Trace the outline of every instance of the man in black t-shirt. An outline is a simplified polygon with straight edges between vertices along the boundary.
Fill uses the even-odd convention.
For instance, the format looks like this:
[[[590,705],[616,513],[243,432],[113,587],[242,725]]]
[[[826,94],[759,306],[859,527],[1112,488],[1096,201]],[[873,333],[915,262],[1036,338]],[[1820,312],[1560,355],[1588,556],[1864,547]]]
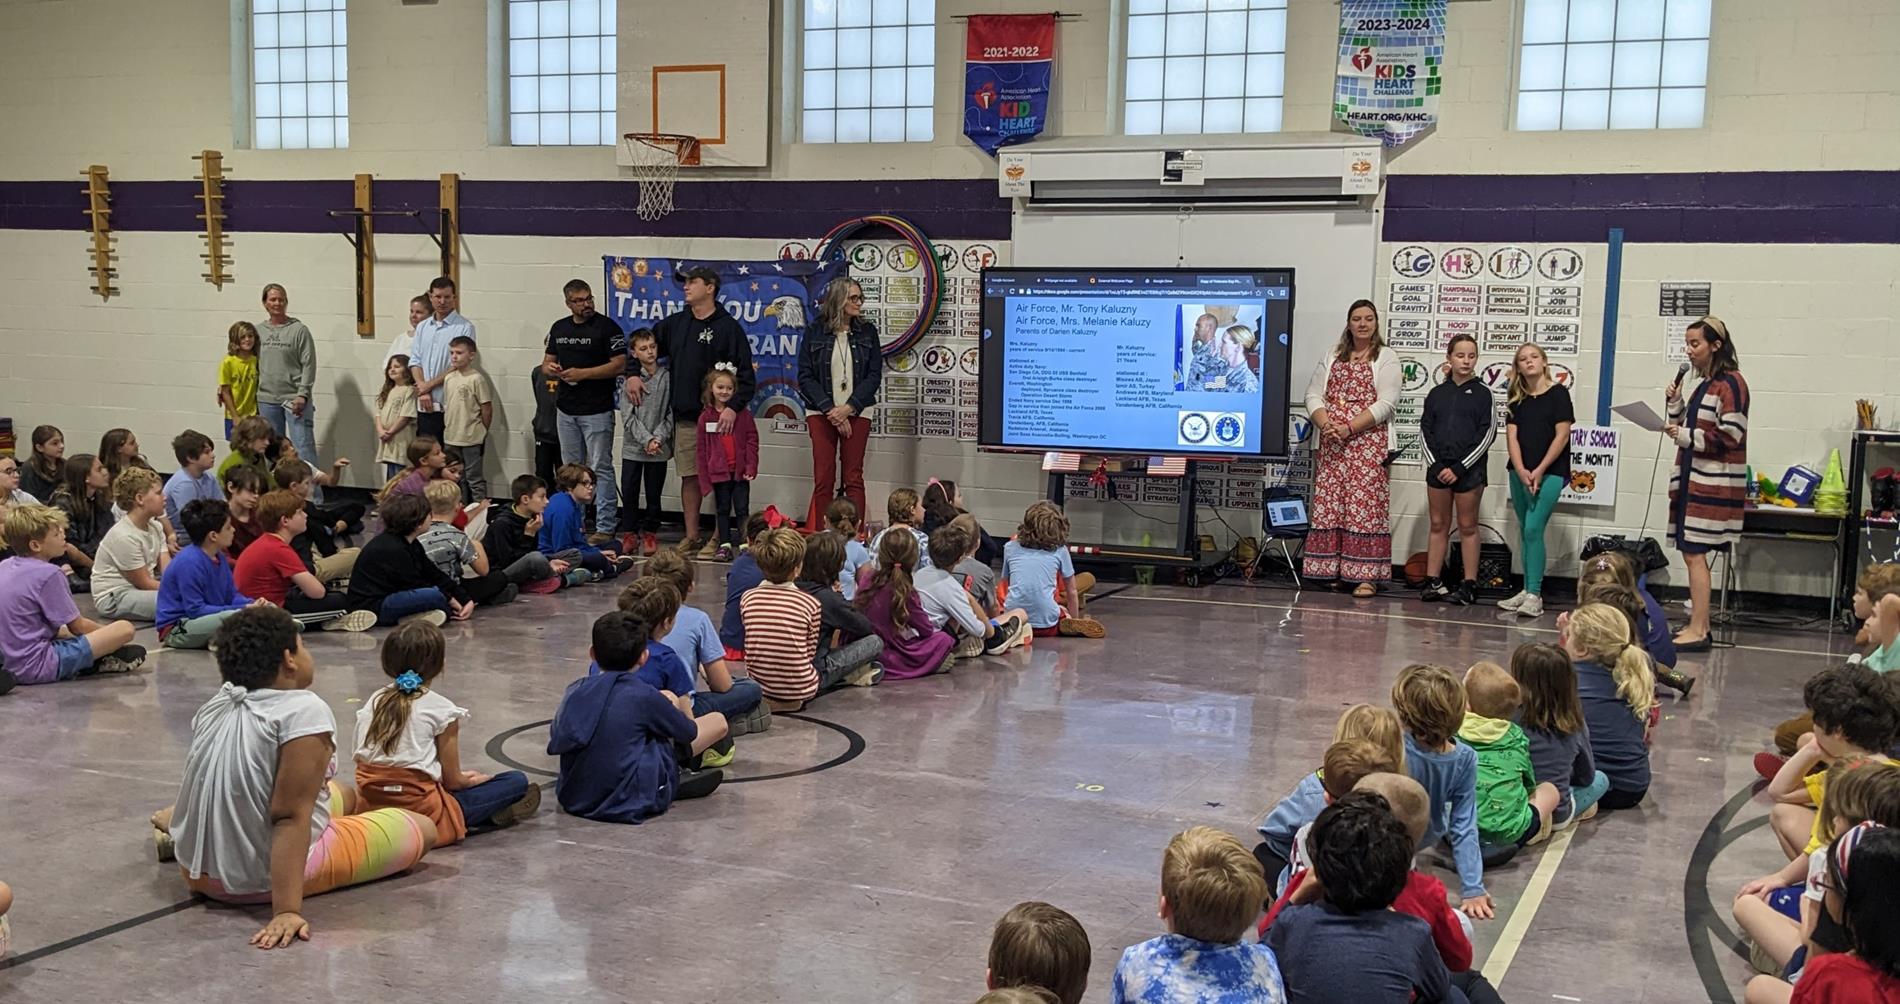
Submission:
[[[701,557],[709,557],[717,542],[699,538],[699,508],[704,494],[697,477],[697,422],[704,378],[716,363],[731,363],[736,369],[736,390],[729,407],[721,412],[717,431],[729,432],[739,410],[748,408],[756,389],[756,376],[749,341],[741,324],[718,304],[719,273],[708,267],[698,265],[674,276],[684,289],[687,308],[666,316],[655,327],[660,358],[670,360],[675,431],[673,441],[676,470],[681,479],[681,496],[687,536],[681,550],[703,549]],[[644,385],[635,377],[628,377],[629,396],[644,393]]]
[[[559,381],[555,394],[557,431],[562,463],[584,463],[594,471],[596,482],[593,531],[588,540],[597,545],[610,537],[617,523],[614,447],[617,379],[626,369],[627,357],[626,335],[615,321],[595,312],[592,290],[586,282],[576,278],[563,288],[570,315],[554,322],[549,331],[541,370]]]

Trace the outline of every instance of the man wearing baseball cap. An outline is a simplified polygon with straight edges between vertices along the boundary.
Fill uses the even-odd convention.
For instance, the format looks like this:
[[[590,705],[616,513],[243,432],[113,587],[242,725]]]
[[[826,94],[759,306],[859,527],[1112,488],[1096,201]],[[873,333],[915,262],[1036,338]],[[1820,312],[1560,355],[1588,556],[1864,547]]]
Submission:
[[[720,278],[716,270],[699,264],[676,272],[675,279],[683,288],[687,307],[668,316],[654,326],[660,358],[670,360],[672,379],[672,406],[675,420],[673,442],[676,469],[681,479],[681,500],[687,535],[680,550],[708,559],[716,554],[717,542],[699,534],[700,510],[703,494],[697,475],[697,419],[701,409],[703,381],[716,363],[729,363],[736,369],[736,393],[718,418],[718,433],[729,432],[739,411],[748,407],[756,391],[756,376],[749,341],[742,326],[716,301]],[[644,387],[635,376],[627,378],[631,395],[643,393]]]

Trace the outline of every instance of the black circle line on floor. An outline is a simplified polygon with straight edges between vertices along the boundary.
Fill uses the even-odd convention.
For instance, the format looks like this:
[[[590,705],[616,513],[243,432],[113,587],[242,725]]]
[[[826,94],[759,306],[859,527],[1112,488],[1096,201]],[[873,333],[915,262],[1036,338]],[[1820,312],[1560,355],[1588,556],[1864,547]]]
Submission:
[[[48,945],[21,954],[0,959],[0,971],[22,966],[62,952],[181,912],[208,902],[203,897],[193,897]]]
[[[851,729],[839,724],[805,714],[778,711],[772,717],[799,720],[832,730],[844,736],[848,744],[844,752],[824,762],[811,766],[773,774],[735,777],[729,775],[724,778],[724,784],[777,780],[818,773],[847,763],[861,755],[866,749],[866,743],[862,736]],[[485,753],[489,758],[510,768],[529,774],[552,778],[556,776],[553,771],[524,764],[508,756],[504,748],[507,741],[522,733],[550,725],[552,720],[542,720],[521,725],[498,734],[485,746]]]
[[[1741,938],[1726,921],[1727,913],[1717,909],[1709,894],[1708,882],[1711,866],[1722,851],[1737,840],[1767,824],[1765,815],[1731,828],[1730,824],[1764,784],[1757,782],[1737,792],[1711,818],[1700,835],[1690,856],[1683,885],[1685,930],[1692,959],[1712,1004],[1736,1004],[1737,997],[1715,948],[1718,943],[1746,961],[1749,953]]]

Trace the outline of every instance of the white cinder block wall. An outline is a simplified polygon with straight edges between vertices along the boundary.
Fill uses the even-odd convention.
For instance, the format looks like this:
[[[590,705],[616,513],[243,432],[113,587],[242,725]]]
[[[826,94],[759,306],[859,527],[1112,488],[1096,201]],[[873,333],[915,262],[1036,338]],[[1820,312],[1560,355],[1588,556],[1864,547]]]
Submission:
[[[489,147],[486,2],[406,6],[384,0],[354,4],[349,12],[351,149],[338,151],[238,150],[232,132],[231,4],[222,0],[98,0],[0,5],[0,179],[72,182],[87,163],[107,163],[115,180],[190,178],[198,149],[222,149],[235,179],[344,179],[362,170],[384,179],[427,179],[451,170],[473,180],[618,178],[611,149]],[[73,451],[91,448],[106,427],[131,426],[156,460],[179,427],[215,428],[212,374],[230,320],[258,316],[257,288],[282,281],[322,344],[322,442],[362,460],[353,482],[370,483],[368,406],[383,345],[400,324],[405,296],[432,275],[435,250],[425,239],[378,235],[379,337],[367,343],[352,333],[350,249],[333,235],[239,234],[233,244],[236,280],[219,292],[201,281],[196,235],[124,233],[117,240],[123,294],[104,304],[89,293],[80,232],[0,231],[0,408],[22,436],[43,420],[65,427]],[[1900,161],[1900,91],[1878,71],[1900,57],[1900,8],[1885,0],[1724,0],[1715,7],[1706,127],[1665,133],[1518,133],[1510,130],[1517,2],[1453,3],[1441,125],[1390,161],[1392,174],[1890,170]],[[1616,400],[1652,391],[1668,373],[1653,305],[1659,279],[1710,279],[1718,312],[1731,322],[1755,395],[1753,457],[1766,469],[1819,461],[1845,441],[1854,396],[1887,397],[1900,296],[1895,245],[1630,245],[1625,249]],[[780,241],[472,236],[464,241],[465,300],[504,398],[496,435],[507,472],[526,466],[527,371],[567,276],[597,277],[601,253],[771,257]],[[952,15],[1014,8],[999,2],[939,0],[936,139],[927,145],[800,145],[790,130],[789,3],[772,4],[771,101],[733,114],[771,123],[771,166],[718,172],[729,179],[983,178],[994,165],[959,136],[963,31]],[[1122,0],[1064,3],[1083,19],[1063,24],[1051,136],[1115,132]],[[981,456],[961,443],[874,441],[872,493],[935,475],[964,481],[985,521],[1006,527],[1042,486],[1029,460]],[[1322,0],[1291,0],[1284,127],[1327,130],[1338,5]],[[1613,516],[1588,509],[1561,517],[1555,555],[1598,526],[1634,528],[1644,517],[1642,446],[1626,451],[1621,501]],[[1748,587],[1818,595],[1826,569],[1810,549],[1773,549],[1750,560]],[[623,93],[643,47],[683,14],[651,0],[621,0]],[[767,436],[765,499],[796,507],[805,460],[795,440]],[[1161,528],[1110,506],[1077,503],[1078,534],[1128,540]],[[1398,552],[1422,546],[1417,485],[1395,488]],[[1586,354],[1578,360],[1580,410],[1595,402],[1595,323],[1586,323]],[[709,0],[689,7],[706,18],[761,14],[758,0]],[[1589,289],[1599,319],[1600,282]]]

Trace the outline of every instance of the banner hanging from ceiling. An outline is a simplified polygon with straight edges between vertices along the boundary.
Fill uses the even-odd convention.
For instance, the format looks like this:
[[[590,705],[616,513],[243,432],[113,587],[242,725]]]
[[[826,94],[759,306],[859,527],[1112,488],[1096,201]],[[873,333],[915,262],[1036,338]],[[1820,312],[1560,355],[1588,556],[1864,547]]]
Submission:
[[[1342,0],[1334,116],[1355,133],[1380,138],[1386,147],[1399,147],[1436,123],[1441,92],[1447,0]]]
[[[968,20],[966,39],[966,100],[963,133],[992,157],[1000,147],[1028,141],[1040,133],[1046,123],[1053,76],[1056,17],[1054,13],[1011,15],[971,15]]]

